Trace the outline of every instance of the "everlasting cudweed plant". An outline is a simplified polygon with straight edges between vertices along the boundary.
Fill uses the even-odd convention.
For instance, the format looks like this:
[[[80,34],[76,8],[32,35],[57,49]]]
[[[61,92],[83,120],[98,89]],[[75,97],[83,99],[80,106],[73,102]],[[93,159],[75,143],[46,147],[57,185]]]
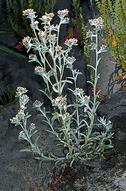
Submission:
[[[68,9],[58,11],[58,16],[60,19],[59,24],[56,25],[50,24],[55,14],[51,13],[47,13],[40,18],[43,29],[40,29],[36,14],[32,9],[23,11],[24,15],[31,20],[31,27],[34,33],[34,37],[26,37],[23,39],[23,43],[29,53],[29,51],[35,52],[28,57],[30,62],[34,61],[40,65],[35,67],[35,73],[41,76],[45,83],[46,87],[42,92],[50,99],[53,108],[53,112],[52,114],[46,111],[41,102],[37,100],[34,102],[33,107],[37,109],[37,111],[41,113],[50,129],[48,131],[53,134],[66,151],[63,157],[58,156],[53,153],[49,155],[46,155],[37,144],[38,137],[34,142],[34,137],[38,132],[34,123],[29,125],[28,121],[31,116],[27,111],[27,104],[30,98],[26,95],[27,91],[24,87],[17,87],[17,97],[19,98],[20,108],[18,114],[11,121],[13,124],[21,126],[22,130],[19,134],[19,138],[28,142],[30,146],[30,148],[23,150],[33,152],[36,158],[42,160],[51,160],[56,162],[67,161],[72,166],[73,162],[79,160],[89,160],[103,153],[104,150],[112,147],[111,141],[112,135],[111,130],[112,126],[111,122],[106,120],[104,117],[98,118],[96,113],[99,103],[97,100],[99,94],[96,90],[97,83],[99,76],[97,68],[100,62],[99,55],[106,50],[102,45],[99,49],[98,36],[98,32],[103,28],[103,22],[101,18],[90,20],[90,24],[94,27],[92,33],[91,31],[87,33],[87,37],[95,44],[90,47],[95,51],[96,57],[96,61],[94,66],[89,66],[94,72],[94,82],[89,81],[93,89],[93,96],[87,96],[82,89],[76,86],[77,78],[80,73],[78,70],[74,69],[73,65],[76,59],[70,56],[69,54],[73,46],[77,45],[77,39],[74,38],[65,40],[66,47],[63,49],[59,44],[60,25],[68,23]],[[64,95],[64,89],[65,85],[70,83],[74,85],[75,88],[70,90],[75,99],[72,103],[68,103],[67,95]],[[64,77],[66,67],[71,71],[71,77]]]

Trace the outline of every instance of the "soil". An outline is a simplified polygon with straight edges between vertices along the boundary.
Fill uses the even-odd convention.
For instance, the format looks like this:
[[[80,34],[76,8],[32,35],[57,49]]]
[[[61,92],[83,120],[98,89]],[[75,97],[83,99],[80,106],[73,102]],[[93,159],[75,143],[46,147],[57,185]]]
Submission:
[[[18,105],[17,100],[13,100],[13,102],[5,104],[0,106],[0,191],[126,191],[126,153],[124,145],[126,142],[124,141],[122,145],[122,149],[113,149],[105,153],[104,158],[98,159],[88,162],[79,162],[71,168],[64,164],[61,166],[55,166],[55,164],[51,162],[39,162],[35,160],[31,154],[18,152],[23,148],[27,147],[27,143],[18,141],[18,135],[20,131],[19,127],[15,127],[10,123],[10,119],[16,114],[18,109]],[[41,85],[39,82],[39,79],[33,77],[33,66],[27,66],[27,61],[26,57],[21,59],[13,60],[11,56],[4,52],[0,56],[0,75],[1,79],[3,79],[2,88],[11,81],[11,85],[18,86],[23,84],[30,90],[31,94],[30,95],[33,102],[37,95],[38,96],[37,91]],[[33,116],[32,120],[37,124],[39,131],[41,131],[40,144],[41,149],[45,151],[55,152],[61,154],[57,147],[53,136],[46,131],[48,127],[42,122],[41,116],[34,111],[30,110],[32,112]],[[99,85],[102,90],[106,92],[107,90],[107,86],[110,74],[113,70],[114,66],[112,59],[109,54],[104,54],[99,70],[102,74],[100,80]],[[10,47],[14,47],[18,40],[13,32],[8,29],[9,33],[5,36],[0,35],[0,42]],[[77,54],[79,61],[79,66],[82,71],[85,75],[83,79],[80,79],[80,83],[85,82],[86,77],[85,71],[86,67],[82,66],[83,60],[81,50],[77,49],[72,52],[72,54]],[[70,0],[65,1],[59,0],[57,6],[56,10],[63,8],[69,7]],[[6,76],[12,71],[11,75],[5,80],[3,78],[3,71],[5,71]],[[87,19],[92,17],[91,16],[88,6],[84,11],[88,10]],[[63,32],[63,38],[65,34],[65,28]],[[1,68],[6,68],[9,70],[4,70]],[[85,83],[83,88],[87,88]],[[20,74],[15,76],[14,72],[15,73]],[[30,73],[30,75],[26,74]]]
[[[101,160],[90,161],[90,163],[81,163],[75,164],[72,169],[66,166],[64,171],[64,167],[62,167],[62,172],[60,169],[60,175],[62,174],[60,181],[56,184],[53,184],[56,182],[53,180],[57,180],[59,176],[59,174],[54,176],[53,179],[52,183],[49,188],[53,190],[64,191],[68,190],[71,191],[102,191],[100,190],[109,191],[118,191],[125,190],[125,182],[120,175],[123,173],[123,169],[126,167],[124,164],[126,157],[124,154],[123,157],[122,157],[113,150],[113,151],[106,153],[106,158]],[[119,184],[122,180],[123,182],[124,185]]]

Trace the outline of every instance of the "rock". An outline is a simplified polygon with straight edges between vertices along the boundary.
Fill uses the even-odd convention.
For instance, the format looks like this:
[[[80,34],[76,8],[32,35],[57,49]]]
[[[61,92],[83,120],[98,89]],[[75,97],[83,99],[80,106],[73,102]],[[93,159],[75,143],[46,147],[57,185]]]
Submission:
[[[6,87],[10,87],[14,89],[14,91],[17,87],[18,86],[22,86],[26,87],[29,91],[29,94],[35,98],[36,98],[41,95],[39,91],[42,87],[41,86],[41,81],[39,77],[34,74],[34,65],[30,63],[28,63],[28,59],[27,58],[22,56],[18,58],[18,57],[15,58],[13,54],[13,56],[9,54],[5,53],[3,53],[0,57],[0,63],[1,61],[0,70],[1,68],[0,75],[0,87],[2,90],[3,93],[5,89],[6,91]]]
[[[14,105],[16,106],[12,105],[14,106],[10,105],[6,106],[8,107],[2,106],[0,106],[0,139],[6,137],[6,135],[10,125],[10,119],[12,118],[12,114],[13,116],[15,112],[15,108],[18,106]]]
[[[13,103],[5,107],[0,106],[0,190],[3,191],[22,191],[20,190],[27,191],[36,190],[38,187],[38,190],[43,191],[47,191],[48,183],[48,172],[52,170],[54,166],[54,164],[55,163],[46,161],[41,163],[41,169],[40,167],[40,163],[35,160],[31,154],[19,152],[21,148],[22,149],[28,146],[26,142],[25,141],[23,142],[18,140],[18,135],[21,130],[22,129],[18,126],[19,127],[14,127],[10,122],[10,118],[11,118],[16,115],[18,108],[18,104]],[[36,124],[38,128],[41,132],[42,134],[39,142],[41,146],[40,147],[45,154],[50,148],[50,152],[54,152],[56,149],[56,154],[58,151],[55,146],[54,137],[52,134],[47,132],[48,127],[43,124],[41,119],[39,115],[35,115],[36,111],[32,112],[31,108],[29,112],[33,114],[33,118],[32,119]]]
[[[2,23],[4,21],[5,17],[5,7],[4,6],[6,2],[4,1],[6,0],[0,0],[0,23]]]
[[[120,177],[115,177],[114,184],[120,188],[120,189],[125,190],[126,190],[126,169]]]
[[[104,103],[101,103],[98,109],[98,113],[102,116],[104,116],[109,120],[111,120],[113,124],[114,138],[114,142],[115,148],[117,148],[121,151],[125,151],[126,147],[126,92],[120,91],[119,91],[115,93],[110,98],[104,101]]]
[[[102,103],[101,103],[99,107],[99,111],[101,114],[106,116],[108,118],[106,119],[111,119],[116,116],[117,117],[122,117],[120,116],[124,117],[123,116],[126,112],[126,92],[122,91],[119,91],[115,93],[110,97],[112,98],[107,99]]]

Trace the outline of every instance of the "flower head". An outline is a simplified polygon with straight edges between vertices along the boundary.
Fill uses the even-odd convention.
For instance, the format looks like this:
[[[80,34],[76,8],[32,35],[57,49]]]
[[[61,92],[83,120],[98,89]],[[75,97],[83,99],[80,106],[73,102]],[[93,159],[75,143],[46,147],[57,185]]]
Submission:
[[[25,36],[22,40],[23,45],[26,46],[27,46],[28,42],[29,44],[30,38],[28,35],[26,38]]]
[[[20,124],[23,119],[24,121],[25,115],[24,110],[19,110],[17,115],[11,119],[10,120],[12,124],[16,124],[14,125],[16,126]]]
[[[31,123],[30,125],[30,129],[34,130],[35,128],[36,130],[36,127],[34,123]]]
[[[83,89],[79,88],[76,88],[74,91],[74,95],[76,96],[80,96],[78,97],[83,96],[84,93]]]
[[[103,44],[103,46],[102,44],[99,50],[98,53],[102,53],[107,51],[107,46]]]
[[[66,61],[67,68],[68,68],[72,69],[73,68],[73,64],[76,60],[75,57],[68,57]]]
[[[63,18],[67,16],[69,12],[68,9],[62,9],[64,10],[59,10],[58,12],[58,16],[61,18]]]
[[[48,36],[48,40],[53,43],[56,43],[57,39],[56,34],[49,34]]]
[[[44,15],[39,19],[41,20],[45,23],[47,23],[51,21],[54,16],[54,14],[52,13],[45,13],[45,15]]]
[[[57,52],[61,52],[62,51],[62,47],[58,45],[55,47],[55,48]]]
[[[112,128],[112,124],[110,120],[109,121],[104,118],[106,117],[100,117],[98,120],[103,126],[104,127],[108,130],[110,130]]]
[[[28,9],[23,11],[23,15],[26,16],[26,17],[31,19],[32,20],[33,20],[37,17],[35,16],[36,12],[32,9]]]
[[[73,45],[77,45],[77,39],[75,38],[70,38],[65,41],[65,45],[69,46],[67,47],[72,47]]]
[[[84,95],[86,96],[81,97],[80,101],[81,105],[86,106],[88,106],[90,101],[90,96]]]
[[[29,99],[29,97],[25,94],[23,95],[21,95],[20,100],[20,107],[24,108],[25,110],[25,107],[24,106],[28,103]]]
[[[25,36],[22,40],[22,43],[26,48],[30,50],[30,48],[32,47],[31,40],[31,39],[28,35],[26,38]]]
[[[47,35],[46,32],[42,31],[40,31],[39,30],[38,35],[41,41],[44,37],[45,39]]]
[[[90,25],[96,27],[98,29],[102,29],[103,27],[103,21],[102,17],[97,17],[99,18],[91,19],[89,21]]]
[[[21,120],[24,119],[25,115],[24,110],[19,110],[17,116],[18,114],[18,118]]]
[[[81,106],[88,106],[90,100],[90,96],[84,95],[84,90],[80,88],[77,88],[73,91],[75,92],[73,92],[77,99],[77,101],[80,105]]]
[[[59,19],[60,17],[60,22],[61,24],[65,24],[69,23],[69,18],[67,17],[69,12],[68,9],[62,9],[64,10],[59,10],[58,13]]]
[[[22,95],[28,92],[28,90],[26,88],[22,87],[17,87],[17,93],[20,95]]]
[[[66,109],[66,101],[67,103],[66,97],[60,96],[58,96],[58,97],[52,100],[52,105],[58,107],[60,109]]]
[[[45,71],[43,67],[41,66],[36,66],[35,69],[35,73],[39,75],[40,75]]]
[[[43,105],[42,104],[40,101],[37,100],[33,103],[33,107],[35,108],[39,108]]]
[[[70,121],[71,117],[70,113],[68,112],[64,112],[66,113],[62,114],[63,121],[68,123]]]

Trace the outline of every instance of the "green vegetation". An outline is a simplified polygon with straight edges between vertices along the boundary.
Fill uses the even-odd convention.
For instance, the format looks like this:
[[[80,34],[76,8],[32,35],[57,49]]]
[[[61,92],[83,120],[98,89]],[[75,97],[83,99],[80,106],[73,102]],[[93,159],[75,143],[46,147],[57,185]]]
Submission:
[[[108,46],[111,53],[113,57],[116,61],[118,66],[122,67],[122,71],[126,71],[126,1],[124,0],[118,0],[114,1],[108,0],[97,0],[97,2],[98,8],[102,17],[104,21],[105,29],[105,33],[102,40]]]
[[[54,6],[55,6],[55,2],[56,0],[23,0],[17,0],[19,1],[11,0],[6,0],[7,12],[7,17],[8,21],[12,28],[18,35],[22,37],[26,35],[31,33],[31,29],[29,27],[29,22],[25,20],[23,16],[22,15],[22,11],[26,9],[27,8],[32,8],[36,11],[37,11],[39,17],[40,17],[46,12],[53,12]]]

